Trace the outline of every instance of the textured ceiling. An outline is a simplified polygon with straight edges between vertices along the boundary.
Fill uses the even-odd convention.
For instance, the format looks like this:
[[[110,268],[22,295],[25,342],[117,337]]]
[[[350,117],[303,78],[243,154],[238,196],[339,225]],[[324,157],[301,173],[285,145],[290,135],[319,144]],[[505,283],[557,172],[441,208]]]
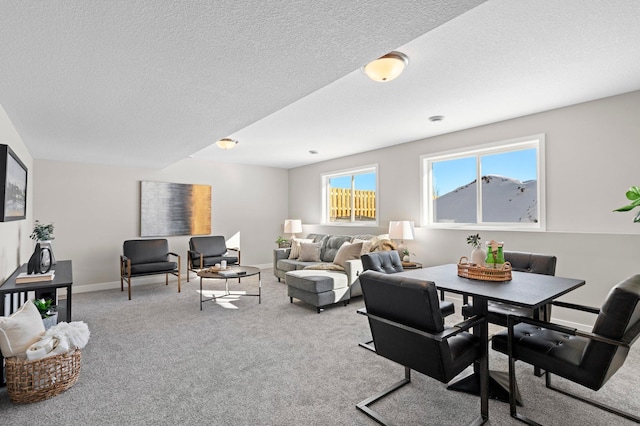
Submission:
[[[481,0],[449,1],[421,0],[400,2],[347,0],[320,1],[288,0],[249,2],[233,0],[151,1],[129,0],[92,1],[80,0],[61,1],[3,0],[0,4],[0,101],[34,158],[95,163],[163,167],[184,158],[329,84],[397,46],[404,44],[479,4]],[[249,141],[242,141],[240,146],[250,149]]]
[[[0,8],[0,101],[34,158],[161,168],[187,157],[289,168],[640,89],[640,0],[580,0],[402,1],[398,2],[349,0],[316,1],[292,0],[252,2],[195,0],[187,2],[118,0],[104,1],[1,1]],[[394,49],[409,55],[409,66],[399,78],[387,83],[375,83],[365,78],[360,66]],[[209,145],[225,136],[240,140],[236,148],[227,152]],[[432,124],[427,117],[444,114],[446,120]]]

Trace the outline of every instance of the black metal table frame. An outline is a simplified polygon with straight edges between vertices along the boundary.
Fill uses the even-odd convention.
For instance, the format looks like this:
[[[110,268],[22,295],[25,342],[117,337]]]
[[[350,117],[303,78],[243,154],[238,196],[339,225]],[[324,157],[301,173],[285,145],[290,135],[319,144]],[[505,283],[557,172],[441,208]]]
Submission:
[[[511,282],[501,282],[474,280],[457,276],[457,264],[444,265],[402,272],[398,273],[406,276],[434,282],[439,290],[465,295],[473,297],[473,314],[479,316],[486,316],[488,311],[488,301],[493,300],[531,308],[540,308],[557,298],[585,284],[584,280],[518,272],[512,272],[513,278]],[[489,336],[488,329],[488,324],[486,320],[473,329],[474,334],[480,337],[483,344],[484,355],[480,362],[474,365],[474,373],[460,380],[466,383],[457,389],[453,383],[449,388],[479,395],[483,392],[489,392],[489,396],[497,400],[497,394],[493,394],[489,389],[476,389],[481,381],[478,375],[489,374],[489,385],[498,385],[500,389],[505,386],[502,380],[503,372],[489,372],[488,367]],[[481,410],[482,416],[488,418],[488,407],[481,403]],[[508,284],[516,281],[516,286]],[[508,394],[508,375],[507,377],[507,396]]]
[[[257,270],[241,274],[236,274],[227,276],[203,271],[197,272],[200,279],[200,310],[202,310],[202,303],[208,301],[216,301],[217,299],[232,296],[257,296],[260,304],[261,304],[261,271],[259,268],[255,268]],[[233,279],[237,278],[240,284],[242,278],[250,277],[256,275],[258,276],[258,294],[238,293],[232,293],[229,289],[229,279]],[[220,296],[213,296],[209,298],[203,298],[203,279],[225,279],[225,293]],[[240,271],[244,270],[247,268],[252,268],[254,267],[240,267]],[[204,273],[210,274],[206,276],[200,275]]]
[[[56,303],[59,303],[58,297],[58,289],[62,288],[66,289],[66,299],[64,305],[58,307],[58,321],[62,321],[71,322],[72,300],[72,286],[73,282],[72,271],[72,262],[69,260],[59,260],[51,268],[56,271],[53,281],[45,281],[20,284],[15,284],[15,278],[22,272],[26,272],[27,268],[25,263],[13,273],[0,287],[0,316],[4,316],[12,313],[16,311],[22,303],[26,302],[28,292],[34,292],[37,299],[45,295],[53,294]],[[18,295],[17,306],[12,296],[10,296],[9,313],[5,313],[5,298],[7,295],[15,295]]]

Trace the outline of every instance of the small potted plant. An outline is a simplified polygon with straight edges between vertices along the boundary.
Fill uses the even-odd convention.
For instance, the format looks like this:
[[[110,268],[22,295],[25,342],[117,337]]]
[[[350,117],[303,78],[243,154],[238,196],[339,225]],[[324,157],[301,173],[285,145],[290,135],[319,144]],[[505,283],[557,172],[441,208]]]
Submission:
[[[51,241],[55,238],[53,235],[54,227],[54,223],[44,224],[36,220],[30,238],[40,244],[41,247],[47,247],[52,258],[44,260],[52,265],[56,263],[53,253]]]
[[[54,239],[53,235],[54,227],[53,223],[46,224],[46,225],[36,220],[34,226],[33,231],[30,236],[31,239],[38,242],[45,241],[50,241]]]
[[[53,300],[49,298],[45,299],[43,298],[34,300],[34,305],[36,306],[40,313],[45,329],[47,329],[57,324],[57,319],[58,313],[54,304],[52,306]]]
[[[275,241],[279,248],[286,248],[290,247],[290,241],[286,239],[281,236],[278,236],[277,240]]]
[[[415,255],[415,253],[411,253],[408,248],[404,247],[402,249],[403,258],[402,256],[402,261],[407,263],[410,262],[410,257],[411,255]]]
[[[472,246],[472,251],[470,257],[470,263],[475,264],[480,266],[484,266],[486,255],[485,249],[482,249],[481,238],[479,234],[474,235],[469,235],[466,240],[468,244]]]

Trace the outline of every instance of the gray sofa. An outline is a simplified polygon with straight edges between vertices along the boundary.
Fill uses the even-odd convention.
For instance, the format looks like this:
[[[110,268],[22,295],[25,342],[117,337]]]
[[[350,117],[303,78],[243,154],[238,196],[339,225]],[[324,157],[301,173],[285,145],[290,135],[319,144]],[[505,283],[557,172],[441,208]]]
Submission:
[[[337,252],[344,242],[352,242],[357,239],[362,240],[370,240],[376,237],[372,235],[339,236],[319,234],[309,234],[305,238],[321,243],[320,258],[322,262],[306,262],[288,258],[292,248],[282,248],[274,249],[273,256],[273,271],[279,282],[284,279],[289,288],[289,296],[302,300],[319,308],[323,306],[342,301],[346,302],[352,297],[362,295],[358,275],[363,269],[361,260],[348,260],[345,265],[345,270],[336,270],[331,267]],[[324,264],[328,269],[305,269],[306,267],[323,268]]]

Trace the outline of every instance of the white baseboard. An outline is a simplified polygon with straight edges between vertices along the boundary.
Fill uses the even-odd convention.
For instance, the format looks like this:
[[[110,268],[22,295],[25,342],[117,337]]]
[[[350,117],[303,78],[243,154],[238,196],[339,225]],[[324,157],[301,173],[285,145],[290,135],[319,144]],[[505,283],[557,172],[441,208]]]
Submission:
[[[73,294],[105,290],[118,289],[120,288],[120,279],[118,281],[72,286],[72,290]],[[135,278],[131,282],[132,287],[149,284],[164,282],[164,275],[155,275],[153,276],[148,276]],[[262,269],[269,269],[273,266],[270,262],[266,264],[250,265],[244,265],[247,266],[253,266]],[[169,285],[176,284],[178,279],[174,276],[170,274],[169,279]],[[182,286],[186,282],[187,274],[181,274]],[[197,277],[194,273],[190,273],[190,281],[194,281]],[[66,297],[66,293],[65,289],[59,289],[59,294]],[[126,281],[124,285],[125,293],[127,290]]]

